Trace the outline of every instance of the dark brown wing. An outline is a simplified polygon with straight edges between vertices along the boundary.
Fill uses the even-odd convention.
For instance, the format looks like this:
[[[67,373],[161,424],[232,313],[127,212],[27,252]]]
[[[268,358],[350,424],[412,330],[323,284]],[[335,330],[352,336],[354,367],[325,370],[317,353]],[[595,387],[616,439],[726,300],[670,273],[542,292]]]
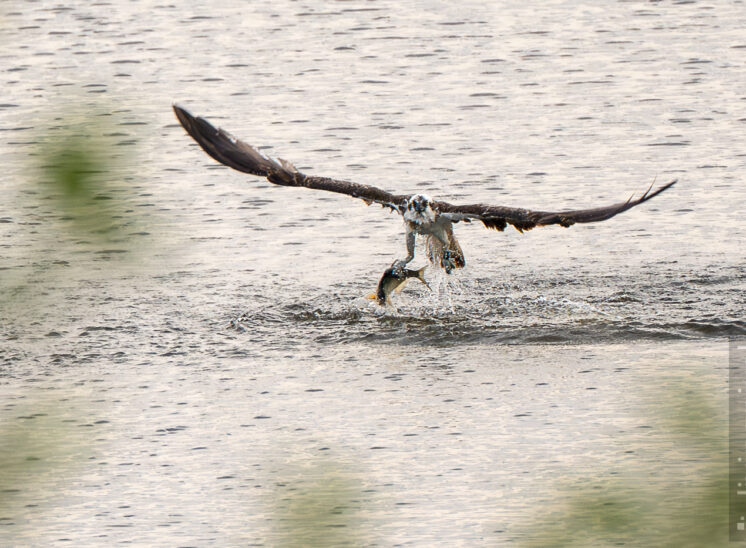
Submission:
[[[567,227],[577,223],[586,223],[603,221],[651,199],[672,186],[678,181],[674,180],[659,188],[651,193],[652,185],[641,197],[612,205],[590,209],[553,212],[534,211],[526,209],[484,205],[480,204],[459,206],[443,202],[434,202],[433,207],[453,220],[481,220],[486,227],[502,231],[508,224],[513,225],[519,231],[529,230],[535,227],[556,224]]]
[[[376,187],[322,177],[306,175],[296,170],[291,163],[281,159],[276,160],[266,157],[251,146],[235,138],[225,130],[215,127],[202,117],[195,117],[179,105],[173,105],[174,111],[180,123],[189,134],[203,149],[206,153],[219,162],[236,170],[267,178],[272,183],[285,186],[292,186],[323,190],[344,194],[361,199],[369,203],[375,202],[399,211],[406,205],[407,195],[394,195]]]

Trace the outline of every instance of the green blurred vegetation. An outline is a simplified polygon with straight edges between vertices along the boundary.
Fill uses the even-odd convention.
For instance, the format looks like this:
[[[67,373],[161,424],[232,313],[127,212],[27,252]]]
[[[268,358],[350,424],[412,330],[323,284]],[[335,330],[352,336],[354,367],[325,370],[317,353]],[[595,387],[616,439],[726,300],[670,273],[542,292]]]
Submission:
[[[130,209],[133,195],[127,173],[132,170],[135,139],[129,129],[123,132],[118,118],[105,105],[89,106],[84,113],[70,108],[65,114],[37,123],[38,131],[32,143],[23,148],[25,156],[11,163],[3,211],[3,235],[9,243],[3,246],[4,256],[0,271],[0,307],[3,313],[2,335],[13,334],[14,326],[30,320],[33,326],[50,317],[55,323],[57,313],[71,308],[79,280],[91,278],[91,264],[109,278],[113,271],[97,266],[115,256],[118,267],[133,263],[136,249],[132,244],[132,232],[144,230],[142,222]],[[56,402],[42,393],[27,391],[4,398],[0,426],[0,546],[35,546],[38,525],[47,518],[45,510],[59,506],[70,486],[79,480],[80,470],[91,457],[90,431],[75,412],[78,401],[73,396]],[[46,338],[27,343],[40,356]],[[33,328],[22,330],[24,337],[35,332]],[[12,536],[3,538],[3,531]],[[3,371],[12,378],[13,372]]]
[[[101,241],[116,235],[117,220],[121,215],[121,205],[115,200],[111,203],[105,203],[114,197],[107,193],[111,184],[110,177],[116,177],[117,166],[111,164],[113,160],[107,145],[89,134],[83,135],[58,136],[44,146],[38,157],[44,161],[40,167],[42,196],[54,200],[60,219],[68,223],[65,228],[77,236],[92,237]]]
[[[49,131],[39,139],[39,145],[35,157],[37,165],[31,171],[38,179],[35,193],[41,203],[49,202],[51,217],[59,223],[58,229],[77,239],[83,238],[94,246],[107,245],[113,241],[126,242],[134,217],[128,209],[129,201],[132,197],[131,185],[124,180],[127,168],[133,165],[135,152],[129,147],[119,147],[125,134],[117,129],[121,121],[102,106],[82,114],[69,113],[51,123]]]
[[[577,480],[577,484],[560,487],[561,501],[540,509],[530,524],[525,527],[521,546],[534,548],[620,546],[698,548],[728,545],[729,510],[728,441],[727,423],[713,395],[718,392],[710,385],[691,387],[684,378],[670,382],[661,378],[663,395],[660,400],[646,404],[645,417],[654,423],[659,437],[648,447],[643,443],[635,447],[641,455],[634,464],[629,458],[612,474],[602,469],[586,470],[585,479],[590,475],[593,479]],[[661,444],[661,432],[666,442]]]
[[[364,546],[365,534],[361,523],[360,502],[362,496],[359,479],[355,475],[331,460],[320,459],[282,471],[275,484],[273,507],[273,519],[275,526],[272,545],[285,548],[310,547]]]
[[[14,244],[9,247],[3,266],[0,296],[0,305],[23,304],[24,308],[40,308],[59,298],[59,282],[71,284],[84,273],[86,277],[101,269],[100,262],[110,262],[107,275],[111,276],[113,264],[117,270],[141,266],[139,262],[153,245],[152,229],[134,209],[135,195],[133,187],[138,182],[134,177],[147,170],[136,167],[138,137],[130,124],[123,124],[121,117],[105,104],[88,105],[84,111],[71,110],[38,123],[38,132],[28,156],[21,160],[19,172],[13,176],[6,203],[10,221],[5,226]]]
[[[22,525],[29,516],[43,512],[45,504],[56,502],[54,498],[63,495],[62,487],[75,478],[75,468],[89,459],[90,442],[79,427],[79,420],[71,411],[75,403],[68,399],[64,403],[54,402],[42,395],[31,394],[24,397],[13,398],[17,403],[6,403],[0,428],[0,517],[6,521],[19,521]]]

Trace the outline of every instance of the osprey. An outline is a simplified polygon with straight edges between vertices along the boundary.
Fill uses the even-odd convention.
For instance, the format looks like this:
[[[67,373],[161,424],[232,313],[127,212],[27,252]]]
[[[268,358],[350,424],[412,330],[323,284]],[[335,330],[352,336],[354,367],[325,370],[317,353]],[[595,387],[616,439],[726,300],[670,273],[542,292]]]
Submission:
[[[361,199],[368,204],[377,203],[401,214],[405,223],[407,256],[394,262],[391,267],[399,271],[414,258],[416,235],[425,236],[430,262],[443,268],[447,273],[465,266],[464,256],[453,231],[453,223],[480,221],[488,228],[502,231],[510,224],[520,232],[537,227],[557,224],[566,228],[574,224],[603,221],[651,199],[675,184],[676,179],[651,192],[652,184],[642,196],[612,205],[589,209],[552,212],[480,204],[457,205],[435,200],[424,194],[395,195],[377,187],[301,173],[288,161],[266,157],[253,147],[235,138],[225,130],[215,127],[202,117],[195,117],[180,106],[174,105],[174,110],[181,125],[206,153],[219,162],[236,170],[264,177],[273,184],[323,190],[344,194]]]

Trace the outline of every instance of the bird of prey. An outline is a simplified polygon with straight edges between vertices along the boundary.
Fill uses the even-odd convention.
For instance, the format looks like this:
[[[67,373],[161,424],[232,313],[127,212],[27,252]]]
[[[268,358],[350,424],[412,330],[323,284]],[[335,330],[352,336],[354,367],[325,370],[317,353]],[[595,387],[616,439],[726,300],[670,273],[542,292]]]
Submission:
[[[482,204],[458,205],[432,199],[424,194],[393,194],[374,186],[306,174],[299,171],[288,161],[265,156],[250,145],[237,139],[225,130],[216,127],[202,117],[196,117],[180,106],[174,105],[174,110],[181,125],[206,153],[219,162],[236,170],[267,178],[272,184],[330,191],[361,199],[368,204],[377,203],[401,214],[405,224],[407,257],[394,261],[391,267],[401,271],[414,258],[417,235],[425,237],[430,262],[442,268],[448,273],[465,266],[465,258],[453,230],[453,224],[459,222],[481,221],[486,228],[502,231],[510,224],[520,232],[539,226],[556,225],[568,227],[574,224],[604,221],[651,199],[675,184],[676,179],[651,192],[653,185],[640,197],[611,205],[588,209],[551,212]]]

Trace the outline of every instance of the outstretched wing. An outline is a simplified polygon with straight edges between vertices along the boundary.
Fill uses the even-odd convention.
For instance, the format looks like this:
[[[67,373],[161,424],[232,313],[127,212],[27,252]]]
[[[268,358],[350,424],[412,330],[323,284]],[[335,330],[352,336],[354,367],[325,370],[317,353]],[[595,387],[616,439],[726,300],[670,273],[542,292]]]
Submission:
[[[291,163],[281,159],[276,160],[263,155],[251,146],[237,139],[225,130],[215,127],[202,117],[196,117],[180,106],[172,105],[180,123],[189,134],[203,149],[206,153],[219,162],[236,170],[267,178],[272,183],[285,186],[292,186],[323,190],[344,194],[361,199],[368,203],[374,202],[401,212],[406,203],[407,195],[395,195],[376,187],[323,177],[306,175],[298,171]]]
[[[678,181],[674,180],[664,185],[651,193],[652,186],[639,198],[607,206],[589,209],[554,212],[534,211],[526,209],[484,205],[480,204],[470,205],[454,205],[444,202],[434,202],[433,206],[452,221],[459,221],[480,220],[488,228],[503,231],[509,223],[521,232],[540,226],[556,224],[567,227],[577,223],[586,223],[603,221],[651,199],[674,185]]]

